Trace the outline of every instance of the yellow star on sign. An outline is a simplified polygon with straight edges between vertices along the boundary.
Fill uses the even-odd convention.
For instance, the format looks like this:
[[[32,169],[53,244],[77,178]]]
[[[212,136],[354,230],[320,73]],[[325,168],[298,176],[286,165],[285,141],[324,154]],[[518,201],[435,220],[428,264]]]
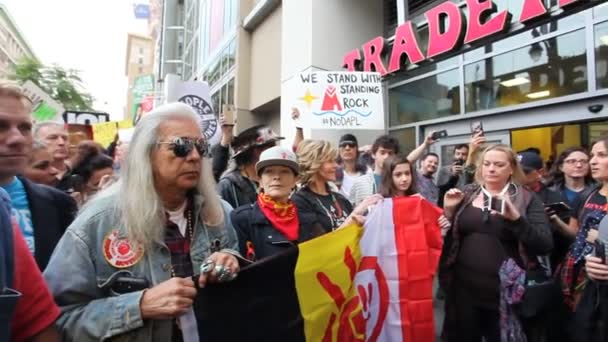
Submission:
[[[307,103],[308,108],[310,108],[311,105],[314,100],[318,99],[319,98],[313,95],[312,95],[309,89],[308,88],[304,96],[298,99],[302,100]]]

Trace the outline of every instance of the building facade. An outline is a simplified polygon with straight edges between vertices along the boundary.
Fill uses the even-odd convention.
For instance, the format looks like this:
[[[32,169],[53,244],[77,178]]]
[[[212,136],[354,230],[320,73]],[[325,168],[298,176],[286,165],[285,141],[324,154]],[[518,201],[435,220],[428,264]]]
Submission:
[[[125,64],[125,73],[128,80],[127,101],[127,105],[125,113],[125,120],[134,118],[137,114],[138,109],[141,105],[143,98],[154,93],[154,48],[154,42],[152,38],[136,34],[128,34],[127,43],[127,52]]]
[[[0,4],[0,77],[5,76],[12,66],[16,64],[20,59],[26,57],[36,59],[38,59],[32,49],[8,11],[5,5]]]
[[[476,1],[444,1],[404,1],[390,2],[392,9],[385,11],[385,55],[381,65],[372,66],[364,57],[366,42],[354,47],[361,52],[360,68],[377,70],[384,67],[384,78],[387,91],[387,129],[390,134],[396,136],[406,149],[411,149],[431,131],[446,129],[449,137],[432,146],[431,150],[441,155],[442,162],[450,162],[454,145],[469,142],[472,126],[481,121],[488,141],[510,144],[516,151],[537,146],[545,160],[555,157],[568,146],[588,146],[608,129],[608,5],[603,1],[563,1],[493,0],[496,9],[489,18],[478,26],[470,20]],[[449,40],[451,28],[445,30],[438,13],[450,12],[450,8],[458,8],[461,18],[454,17],[454,23],[462,20],[461,32],[454,30],[453,40]],[[409,26],[415,34],[412,40],[405,39]],[[398,51],[409,51],[392,59],[396,44]],[[415,49],[413,40],[417,40],[420,56]]]
[[[424,1],[418,0],[321,0],[299,1],[262,0],[184,0],[182,79],[209,81],[216,110],[224,103],[234,103],[238,111],[238,126],[245,127],[259,123],[269,123],[290,141],[295,131],[290,109],[299,105],[280,100],[287,82],[301,72],[312,70],[342,70],[351,63],[351,69],[383,71],[386,119],[384,131],[356,130],[362,144],[369,143],[379,134],[386,132],[397,137],[405,150],[413,149],[430,131],[446,129],[449,135],[431,148],[449,162],[454,144],[469,142],[472,124],[481,122],[489,141],[510,144],[518,151],[532,146],[539,148],[545,160],[555,156],[568,146],[587,146],[608,128],[608,7],[604,0],[494,0],[490,2],[447,0]],[[305,136],[336,141],[343,131],[307,130]],[[378,51],[377,57],[367,58],[370,51]],[[396,49],[400,53],[395,57],[390,56]]]

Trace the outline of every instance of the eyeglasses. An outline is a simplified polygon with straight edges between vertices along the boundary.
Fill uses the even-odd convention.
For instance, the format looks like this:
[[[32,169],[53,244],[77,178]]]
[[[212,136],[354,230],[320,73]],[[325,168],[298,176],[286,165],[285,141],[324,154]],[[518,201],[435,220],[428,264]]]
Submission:
[[[187,157],[195,147],[201,157],[208,157],[209,147],[207,143],[204,138],[177,137],[170,141],[158,141],[157,144],[165,144],[170,145],[170,149],[172,150],[176,157],[183,158]]]
[[[567,159],[562,163],[570,165],[580,164],[582,165],[586,165],[590,162],[588,160],[584,159]]]
[[[358,146],[355,143],[351,142],[343,142],[339,144],[339,147],[342,148],[347,148],[347,147],[351,148],[355,148]]]

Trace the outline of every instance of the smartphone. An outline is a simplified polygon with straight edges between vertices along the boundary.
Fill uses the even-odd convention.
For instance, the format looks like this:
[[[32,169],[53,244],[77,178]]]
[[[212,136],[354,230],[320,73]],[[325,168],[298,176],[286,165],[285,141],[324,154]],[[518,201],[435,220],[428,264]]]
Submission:
[[[234,105],[226,104],[222,106],[222,113],[224,117],[226,126],[227,125],[235,125],[235,109]]]
[[[437,131],[432,134],[431,138],[434,140],[436,140],[447,137],[448,135],[447,130],[440,130],[442,131]]]
[[[495,211],[501,214],[505,213],[504,212],[504,201],[501,199],[497,197],[492,197],[491,199],[490,208]]]
[[[81,176],[77,175],[72,175],[69,177],[68,184],[68,192],[82,192],[84,189],[84,182]]]
[[[560,214],[571,211],[571,209],[566,203],[562,202],[558,202],[554,203],[544,204],[545,207],[559,215]]]
[[[479,134],[482,136],[484,135],[484,131],[482,121],[472,121],[470,125],[471,133],[472,135],[476,135]]]
[[[453,163],[455,165],[460,165],[460,166],[464,165],[465,161],[461,159],[455,159]]]
[[[149,283],[148,283],[147,279],[143,278],[133,277],[118,277],[111,286],[111,290],[119,294],[123,294],[143,290],[149,287]]]

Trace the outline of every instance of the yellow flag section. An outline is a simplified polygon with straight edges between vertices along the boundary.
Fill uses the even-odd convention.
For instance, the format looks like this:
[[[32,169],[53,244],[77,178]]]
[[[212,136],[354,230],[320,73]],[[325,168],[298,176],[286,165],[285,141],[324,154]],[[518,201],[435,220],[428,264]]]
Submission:
[[[306,341],[324,342],[337,341],[365,341],[365,321],[362,315],[362,309],[354,283],[354,279],[361,259],[359,244],[363,231],[361,227],[353,225],[298,245],[299,253],[295,273],[295,281],[300,309],[304,322]]]
[[[92,127],[93,133],[93,137],[94,141],[100,143],[105,149],[113,141],[118,131],[116,122],[106,122],[102,123],[93,124]]]
[[[133,123],[132,120],[122,120],[124,121],[119,121],[117,122],[118,126],[118,129],[125,129],[133,127]]]

